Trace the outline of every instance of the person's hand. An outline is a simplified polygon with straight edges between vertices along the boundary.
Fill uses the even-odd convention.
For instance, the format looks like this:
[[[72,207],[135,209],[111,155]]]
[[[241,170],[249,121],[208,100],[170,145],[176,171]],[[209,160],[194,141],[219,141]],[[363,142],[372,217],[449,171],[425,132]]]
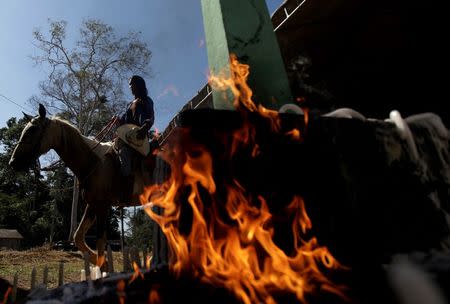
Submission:
[[[147,129],[145,128],[145,124],[141,126],[137,131],[136,138],[140,140],[144,139],[147,134]]]
[[[151,127],[150,121],[149,120],[145,120],[142,125],[141,128],[143,130],[145,130],[145,132],[148,132]]]
[[[156,131],[154,130],[150,130],[150,132],[148,133],[150,133],[149,137],[152,139],[155,137]]]

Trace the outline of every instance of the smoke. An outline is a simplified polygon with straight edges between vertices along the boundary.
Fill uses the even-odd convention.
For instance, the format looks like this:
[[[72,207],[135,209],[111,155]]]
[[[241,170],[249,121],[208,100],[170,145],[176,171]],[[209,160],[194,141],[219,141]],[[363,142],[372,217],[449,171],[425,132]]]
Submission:
[[[156,98],[156,99],[160,99],[170,94],[173,96],[178,97],[180,96],[178,91],[177,87],[172,84],[171,84],[167,86],[163,89],[163,90]]]
[[[428,274],[417,265],[410,262],[405,259],[403,259],[389,266],[388,270],[387,268],[388,279],[393,290],[398,299],[400,304],[421,304],[425,303],[432,304],[443,304],[447,303],[444,295],[441,290]]]

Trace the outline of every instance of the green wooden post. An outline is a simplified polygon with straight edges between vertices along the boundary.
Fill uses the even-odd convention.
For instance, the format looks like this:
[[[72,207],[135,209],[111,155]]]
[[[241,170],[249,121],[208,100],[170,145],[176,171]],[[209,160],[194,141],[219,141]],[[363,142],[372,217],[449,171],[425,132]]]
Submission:
[[[283,105],[293,102],[283,61],[266,4],[264,0],[201,0],[209,66],[211,74],[216,75],[221,72],[230,75],[228,66],[230,53],[236,54],[240,63],[250,64],[250,74],[248,83],[253,92],[253,101],[261,104],[267,108],[277,110]],[[215,109],[233,109],[231,96],[225,97],[223,92],[217,92],[213,90],[213,104]]]

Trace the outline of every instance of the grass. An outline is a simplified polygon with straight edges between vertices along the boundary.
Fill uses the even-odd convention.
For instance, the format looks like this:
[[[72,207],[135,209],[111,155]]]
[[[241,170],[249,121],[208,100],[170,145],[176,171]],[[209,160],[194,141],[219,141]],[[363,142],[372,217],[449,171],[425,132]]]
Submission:
[[[43,272],[46,265],[49,269],[48,274],[48,289],[57,287],[58,283],[58,279],[59,265],[61,261],[64,263],[64,283],[79,282],[81,270],[84,269],[84,261],[80,252],[54,251],[45,246],[23,251],[5,250],[0,250],[0,277],[8,281],[12,284],[15,273],[18,272],[18,287],[22,289],[29,290],[31,286],[31,273],[34,266],[36,269],[36,285],[43,283]],[[116,272],[122,270],[122,252],[113,252],[114,267]]]

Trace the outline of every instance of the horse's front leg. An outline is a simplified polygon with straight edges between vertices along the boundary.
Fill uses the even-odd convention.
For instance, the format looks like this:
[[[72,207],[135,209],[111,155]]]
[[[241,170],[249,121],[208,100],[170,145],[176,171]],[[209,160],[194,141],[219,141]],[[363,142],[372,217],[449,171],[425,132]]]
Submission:
[[[78,249],[82,252],[88,252],[89,256],[90,263],[95,265],[97,262],[97,254],[86,244],[85,240],[85,236],[87,232],[96,220],[96,214],[94,206],[88,204],[86,208],[80,223],[75,233],[74,238],[75,243]]]

